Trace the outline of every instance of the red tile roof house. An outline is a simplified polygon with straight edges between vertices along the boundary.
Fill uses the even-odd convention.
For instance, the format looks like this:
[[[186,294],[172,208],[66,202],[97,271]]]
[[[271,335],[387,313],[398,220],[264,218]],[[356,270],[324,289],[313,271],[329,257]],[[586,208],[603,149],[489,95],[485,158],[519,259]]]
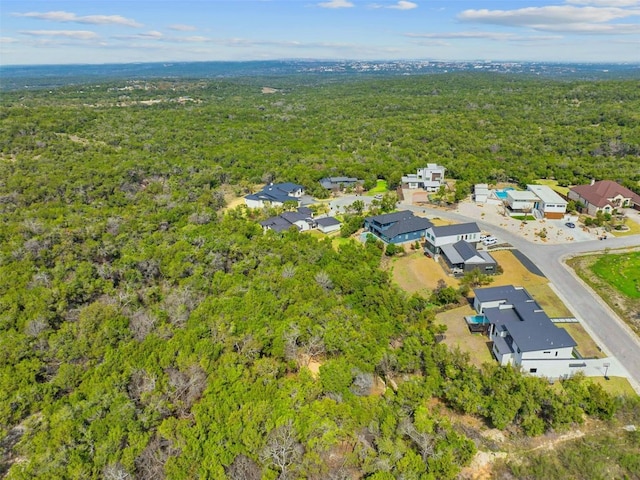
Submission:
[[[612,213],[614,209],[629,207],[640,207],[640,196],[632,191],[611,180],[601,180],[588,185],[581,185],[571,188],[568,193],[568,199],[578,201],[585,205],[586,211],[589,215],[595,216],[599,210],[605,213]]]

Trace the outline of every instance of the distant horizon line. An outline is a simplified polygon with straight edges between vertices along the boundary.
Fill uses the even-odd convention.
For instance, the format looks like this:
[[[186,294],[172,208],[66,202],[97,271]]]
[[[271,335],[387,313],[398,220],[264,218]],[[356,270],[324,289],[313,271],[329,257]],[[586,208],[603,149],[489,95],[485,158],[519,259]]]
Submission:
[[[4,65],[0,63],[0,68],[27,67],[49,67],[72,66],[97,66],[120,65],[144,65],[214,63],[233,63],[237,64],[261,62],[332,62],[336,63],[347,62],[366,62],[373,63],[378,62],[397,63],[401,62],[412,63],[422,62],[443,63],[517,63],[524,64],[585,65],[619,65],[640,66],[640,61],[583,61],[577,60],[573,61],[559,60],[518,60],[470,59],[464,60],[460,59],[454,60],[432,59],[427,58],[421,59],[360,59],[356,58],[348,59],[327,59],[305,58],[283,58],[281,59],[226,60],[181,60],[147,61],[114,62],[94,63],[45,63],[11,64]]]

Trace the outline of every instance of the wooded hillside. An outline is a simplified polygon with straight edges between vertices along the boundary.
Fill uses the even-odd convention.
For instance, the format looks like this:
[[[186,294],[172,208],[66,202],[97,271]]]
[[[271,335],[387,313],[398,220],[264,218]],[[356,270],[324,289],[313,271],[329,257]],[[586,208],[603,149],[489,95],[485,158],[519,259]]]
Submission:
[[[391,186],[428,161],[445,164],[451,176],[469,182],[555,177],[564,184],[611,177],[638,191],[640,144],[640,92],[635,81],[559,82],[463,74],[355,81],[305,81],[304,77],[268,79],[275,93],[263,93],[264,80],[160,82],[73,86],[56,90],[3,93],[0,116],[0,444],[4,457],[0,469],[9,478],[244,478],[453,478],[474,455],[476,445],[446,412],[475,415],[491,426],[529,435],[567,428],[591,416],[609,420],[618,404],[599,387],[575,379],[554,390],[544,381],[491,365],[479,370],[437,341],[442,330],[433,324],[434,304],[399,290],[379,267],[382,251],[374,244],[346,243],[336,250],[330,241],[297,232],[265,235],[256,221],[260,214],[239,208],[223,213],[225,191],[248,192],[254,184],[274,180],[299,182],[320,195],[317,179],[329,174],[388,179]],[[320,364],[317,374],[307,367]]]

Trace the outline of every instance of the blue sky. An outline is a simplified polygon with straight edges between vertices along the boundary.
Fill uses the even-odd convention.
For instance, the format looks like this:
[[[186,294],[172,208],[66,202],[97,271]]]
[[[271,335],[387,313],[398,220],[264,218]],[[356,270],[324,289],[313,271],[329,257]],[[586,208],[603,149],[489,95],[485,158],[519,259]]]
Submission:
[[[496,60],[640,63],[640,0],[363,0],[182,0],[74,1],[44,0],[2,0],[0,8],[0,63],[4,65],[174,61],[259,60],[275,59],[438,60]]]

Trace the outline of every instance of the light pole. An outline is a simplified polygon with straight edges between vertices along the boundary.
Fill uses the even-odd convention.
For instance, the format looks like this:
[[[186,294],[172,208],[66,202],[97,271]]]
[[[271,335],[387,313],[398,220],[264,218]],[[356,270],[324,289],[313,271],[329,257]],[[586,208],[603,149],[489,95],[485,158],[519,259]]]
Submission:
[[[604,374],[604,378],[607,380],[609,380],[609,377],[607,375],[608,369],[610,365],[610,363],[603,363],[603,367],[605,368]]]

